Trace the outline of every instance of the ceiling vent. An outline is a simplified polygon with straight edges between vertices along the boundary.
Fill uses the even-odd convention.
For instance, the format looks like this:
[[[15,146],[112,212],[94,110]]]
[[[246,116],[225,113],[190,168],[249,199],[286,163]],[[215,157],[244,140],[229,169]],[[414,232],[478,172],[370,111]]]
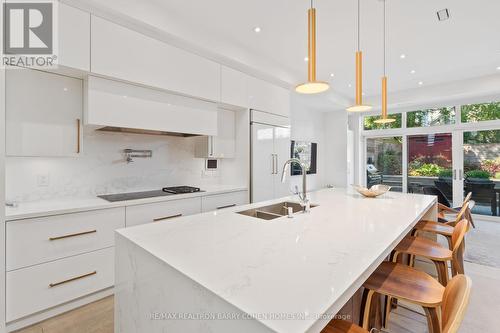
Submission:
[[[449,19],[450,18],[449,11],[446,7],[445,9],[444,9],[437,11],[437,16],[439,21],[445,21]]]

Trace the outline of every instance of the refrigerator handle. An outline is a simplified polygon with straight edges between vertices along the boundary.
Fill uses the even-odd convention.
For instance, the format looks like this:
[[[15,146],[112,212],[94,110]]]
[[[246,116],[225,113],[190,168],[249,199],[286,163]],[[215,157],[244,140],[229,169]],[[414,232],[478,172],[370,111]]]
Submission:
[[[274,154],[275,160],[275,174],[278,174],[278,154]]]
[[[271,174],[275,174],[275,169],[274,158],[274,154],[271,154]]]

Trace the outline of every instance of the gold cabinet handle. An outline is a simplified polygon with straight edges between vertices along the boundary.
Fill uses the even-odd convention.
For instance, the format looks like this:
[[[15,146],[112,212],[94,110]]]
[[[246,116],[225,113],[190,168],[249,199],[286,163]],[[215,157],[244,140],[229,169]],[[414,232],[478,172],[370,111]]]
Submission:
[[[93,272],[85,274],[75,277],[65,280],[59,282],[51,283],[49,284],[49,288],[55,287],[60,285],[64,284],[77,280],[81,279],[97,274],[97,271],[93,271]]]
[[[68,238],[84,235],[91,234],[91,233],[95,233],[98,231],[96,230],[89,230],[91,231],[86,231],[77,233],[60,236],[52,237],[49,238],[50,241],[58,240]]]
[[[217,207],[215,208],[218,210],[227,208],[234,207],[237,205],[235,204],[231,204],[229,205]]]
[[[80,140],[81,134],[81,120],[79,119],[77,119],[77,151],[76,151],[79,155],[80,151],[80,148],[81,144]]]
[[[178,214],[177,214],[165,217],[155,218],[154,217],[153,222],[157,222],[160,221],[174,218],[179,217],[183,216],[182,215],[182,213]]]

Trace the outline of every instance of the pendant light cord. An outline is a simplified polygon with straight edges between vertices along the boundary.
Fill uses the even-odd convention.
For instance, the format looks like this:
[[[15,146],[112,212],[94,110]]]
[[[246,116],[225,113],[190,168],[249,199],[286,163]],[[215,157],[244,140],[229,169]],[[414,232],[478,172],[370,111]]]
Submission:
[[[386,0],[383,0],[383,71],[385,77],[386,75]]]
[[[360,0],[358,0],[357,5],[357,51],[360,51]]]
[[[310,8],[313,8],[313,0],[311,0],[310,3]]]

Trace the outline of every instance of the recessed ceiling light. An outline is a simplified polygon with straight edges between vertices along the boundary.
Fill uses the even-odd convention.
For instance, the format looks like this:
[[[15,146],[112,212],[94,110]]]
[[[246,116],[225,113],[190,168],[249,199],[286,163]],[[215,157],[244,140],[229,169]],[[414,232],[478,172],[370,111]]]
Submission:
[[[306,55],[306,57],[304,57],[304,61],[307,62],[309,61],[309,59]]]
[[[253,27],[255,28],[253,29],[255,33],[257,33],[261,32],[261,28],[259,26],[255,26],[257,27]]]
[[[352,84],[348,84],[348,87],[351,88],[352,86]]]
[[[444,21],[449,19],[450,18],[449,11],[446,7],[445,9],[440,10],[437,12],[437,16],[439,21]]]
[[[500,70],[500,66],[499,66],[495,69]]]
[[[68,88],[64,87],[63,90],[64,91],[68,91]]]
[[[419,85],[423,85],[423,82],[421,81],[418,82]]]
[[[334,73],[331,73],[330,76],[331,77],[333,78],[334,77]]]
[[[405,59],[406,57],[406,55],[405,54],[401,54],[400,57],[401,59]]]
[[[410,72],[411,74],[415,74],[417,72],[415,70],[411,70]]]

